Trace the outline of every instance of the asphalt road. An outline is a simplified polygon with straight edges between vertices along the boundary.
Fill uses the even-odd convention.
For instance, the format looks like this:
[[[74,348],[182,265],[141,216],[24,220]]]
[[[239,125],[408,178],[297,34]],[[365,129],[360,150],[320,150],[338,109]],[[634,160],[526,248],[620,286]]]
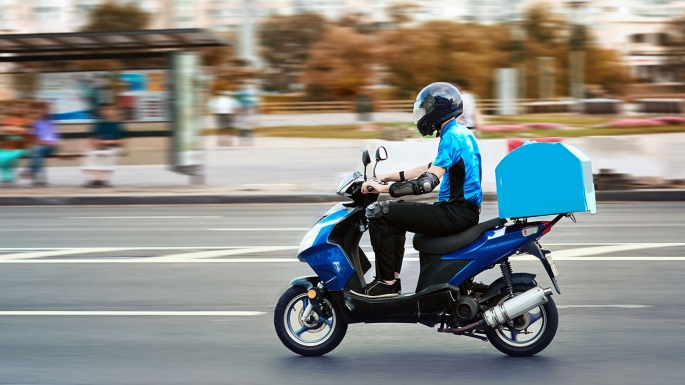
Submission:
[[[421,325],[351,325],[341,346],[325,357],[303,359],[283,347],[273,331],[271,311],[291,278],[311,273],[307,265],[295,261],[296,248],[307,229],[328,209],[328,205],[249,205],[182,207],[100,207],[0,208],[0,384],[348,384],[357,382],[383,384],[528,383],[575,384],[683,384],[685,347],[685,296],[685,204],[601,205],[599,216],[579,215],[576,225],[567,219],[542,239],[553,251],[561,274],[559,281],[563,294],[553,296],[560,308],[560,327],[555,341],[538,356],[524,359],[508,358],[484,342],[442,334]],[[550,285],[539,262],[515,261],[514,270],[538,273],[541,285]],[[418,262],[406,261],[403,273],[405,291],[417,281]],[[486,206],[481,219],[495,217],[496,207]],[[481,278],[486,281],[497,278],[493,270]]]

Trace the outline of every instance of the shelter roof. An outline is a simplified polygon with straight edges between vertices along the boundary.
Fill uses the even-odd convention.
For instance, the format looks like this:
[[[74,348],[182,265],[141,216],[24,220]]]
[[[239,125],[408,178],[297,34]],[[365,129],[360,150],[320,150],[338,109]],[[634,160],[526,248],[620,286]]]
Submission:
[[[105,53],[137,50],[142,51],[176,50],[230,45],[228,42],[206,30],[200,29],[166,29],[164,30],[146,30],[107,32],[46,33],[28,34],[16,34],[0,35],[0,53],[11,56],[30,55],[34,56],[46,54],[47,56],[53,53],[94,52]]]

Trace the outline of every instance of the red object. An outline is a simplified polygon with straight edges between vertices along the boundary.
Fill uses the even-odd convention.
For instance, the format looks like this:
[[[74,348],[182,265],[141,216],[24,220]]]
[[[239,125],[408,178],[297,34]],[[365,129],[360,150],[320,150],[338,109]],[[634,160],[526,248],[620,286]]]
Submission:
[[[508,139],[507,142],[508,148],[508,152],[510,152],[519,147],[523,145],[526,141],[539,142],[561,142],[562,140],[561,138],[557,138],[551,137],[553,138],[545,138],[523,139]]]

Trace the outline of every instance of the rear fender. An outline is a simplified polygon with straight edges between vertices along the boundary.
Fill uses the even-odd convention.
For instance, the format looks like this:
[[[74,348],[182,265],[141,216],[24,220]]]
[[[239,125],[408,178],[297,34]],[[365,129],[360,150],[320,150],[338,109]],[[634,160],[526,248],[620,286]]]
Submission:
[[[507,287],[507,285],[503,277],[501,277],[493,282],[488,288],[481,298],[481,301],[486,301],[492,298],[501,293],[503,289]],[[536,274],[528,273],[514,273],[512,276],[512,285],[521,284],[528,284],[533,283],[536,277]]]

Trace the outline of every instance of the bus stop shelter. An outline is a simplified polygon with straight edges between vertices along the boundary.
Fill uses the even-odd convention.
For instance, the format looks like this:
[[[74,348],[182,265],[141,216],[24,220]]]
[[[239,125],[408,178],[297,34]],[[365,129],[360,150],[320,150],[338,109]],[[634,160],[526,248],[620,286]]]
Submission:
[[[201,29],[167,29],[165,30],[140,30],[132,31],[21,34],[0,35],[0,63],[63,62],[90,60],[109,60],[151,58],[162,58],[162,69],[167,71],[166,81],[168,121],[168,129],[152,135],[171,137],[170,166],[173,171],[191,175],[191,182],[202,183],[203,163],[201,132],[204,103],[203,96],[203,79],[199,52],[193,51],[202,48],[226,46],[230,43],[208,31]]]

